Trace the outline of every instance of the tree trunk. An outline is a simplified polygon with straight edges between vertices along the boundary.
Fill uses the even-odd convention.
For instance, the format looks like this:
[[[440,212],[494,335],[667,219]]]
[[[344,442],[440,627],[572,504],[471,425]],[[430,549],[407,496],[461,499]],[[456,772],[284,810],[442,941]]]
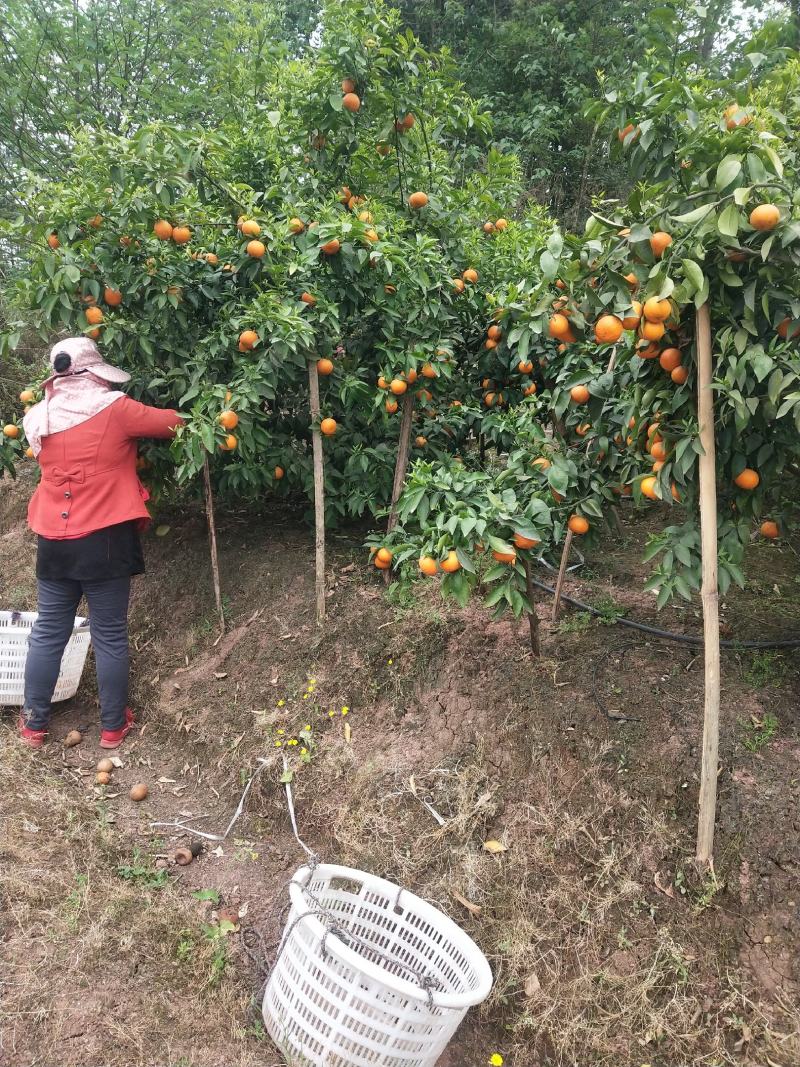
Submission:
[[[530,632],[530,638],[531,648],[533,656],[538,658],[540,655],[540,645],[539,622],[536,612],[536,607],[535,592],[533,584],[530,560],[526,556],[523,560],[526,578],[527,596],[529,607],[529,612],[528,616]]]
[[[321,412],[318,374],[316,360],[310,359],[308,363],[310,410],[312,425],[315,521],[315,577],[316,599],[316,620],[319,626],[325,617],[325,547],[324,463],[322,437],[319,425]]]
[[[220,632],[224,634],[226,627],[221,591],[213,497],[208,456],[206,452],[203,462],[203,471],[207,524],[208,526],[210,555],[216,608],[219,622]]]
[[[560,603],[562,589],[567,567],[573,536],[572,530],[568,529],[565,538],[559,570],[555,589],[551,620],[554,625],[558,622]]]
[[[717,515],[714,406],[711,388],[712,374],[711,337],[709,309],[706,303],[696,311],[696,342],[698,377],[698,417],[702,453],[699,458],[699,481],[702,559],[702,599],[704,630],[705,683],[703,746],[696,857],[699,864],[713,863],[713,852],[717,783],[720,697],[720,664]]]
[[[410,450],[414,402],[414,394],[408,390],[404,395],[398,444],[391,501],[390,513],[387,525],[387,532],[391,532],[397,523],[397,504],[402,493],[408,465]]]

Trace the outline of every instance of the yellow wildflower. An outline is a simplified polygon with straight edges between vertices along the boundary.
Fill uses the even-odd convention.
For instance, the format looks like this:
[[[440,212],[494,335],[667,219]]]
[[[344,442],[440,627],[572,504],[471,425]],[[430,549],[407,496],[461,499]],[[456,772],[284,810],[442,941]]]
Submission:
[[[280,699],[279,701],[278,699],[277,705],[278,707],[282,707],[286,704],[284,699]]]
[[[489,1063],[494,1067],[502,1067],[504,1061],[502,1055],[498,1053],[494,1053],[490,1058]]]
[[[278,748],[282,747],[282,741],[278,740],[277,739],[274,743],[275,747]]]

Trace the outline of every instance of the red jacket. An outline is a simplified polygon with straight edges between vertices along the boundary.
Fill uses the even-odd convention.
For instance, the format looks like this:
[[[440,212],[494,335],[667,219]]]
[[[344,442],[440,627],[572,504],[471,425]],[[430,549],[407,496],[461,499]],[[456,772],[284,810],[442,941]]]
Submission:
[[[145,505],[148,495],[136,473],[137,440],[144,437],[171,438],[182,420],[176,411],[149,407],[125,396],[115,401],[99,413],[75,427],[43,437],[38,459],[42,474],[41,481],[29,503],[28,523],[36,533],[51,539],[74,539],[122,522],[150,518]]]

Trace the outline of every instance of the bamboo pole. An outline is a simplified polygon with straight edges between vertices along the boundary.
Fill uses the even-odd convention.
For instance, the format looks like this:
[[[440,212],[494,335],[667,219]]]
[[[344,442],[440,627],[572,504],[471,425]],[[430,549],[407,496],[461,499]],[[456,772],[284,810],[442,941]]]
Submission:
[[[404,396],[393,484],[390,513],[387,525],[387,532],[391,532],[397,523],[397,505],[403,490],[409,459],[414,403],[414,396],[411,391],[407,391]]]
[[[208,453],[204,453],[203,472],[205,496],[206,513],[209,537],[209,544],[215,600],[221,634],[225,633],[226,626],[221,591],[214,507]]]
[[[310,405],[312,429],[315,523],[315,569],[316,617],[317,625],[321,624],[325,616],[325,595],[326,591],[325,574],[325,513],[324,490],[324,462],[320,421],[321,410],[320,404],[319,380],[316,359],[309,359],[308,366]]]
[[[718,763],[720,692],[720,663],[717,518],[714,404],[711,388],[712,376],[711,330],[708,304],[704,304],[697,310],[696,327],[698,418],[702,450],[699,460],[699,476],[702,570],[701,594],[704,627],[705,686],[703,744],[696,859],[701,864],[712,864],[715,821]]]
[[[569,557],[573,536],[572,530],[568,529],[565,538],[559,570],[555,589],[551,620],[554,625],[558,620],[561,595]]]
[[[525,571],[527,592],[527,596],[529,607],[528,620],[529,618],[530,638],[531,648],[533,656],[538,658],[540,654],[539,620],[536,611],[536,605],[535,592],[533,584],[530,560],[526,557],[523,558],[523,564]]]

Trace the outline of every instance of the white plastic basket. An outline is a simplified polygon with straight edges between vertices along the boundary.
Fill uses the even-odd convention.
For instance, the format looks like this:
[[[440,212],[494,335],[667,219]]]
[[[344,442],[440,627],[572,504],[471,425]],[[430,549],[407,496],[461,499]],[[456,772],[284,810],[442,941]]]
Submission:
[[[0,611],[0,706],[22,706],[24,701],[24,678],[29,636],[38,614],[34,612],[16,612]],[[68,699],[75,695],[79,685],[90,643],[88,620],[82,617],[76,617],[72,635],[63,654],[59,675],[53,698],[54,702]]]
[[[347,867],[324,864],[300,869],[290,884],[291,908],[276,962],[267,984],[263,1004],[264,1025],[290,1067],[433,1067],[470,1007],[484,1001],[492,986],[490,965],[476,944],[449,918],[423,900],[389,882]]]

